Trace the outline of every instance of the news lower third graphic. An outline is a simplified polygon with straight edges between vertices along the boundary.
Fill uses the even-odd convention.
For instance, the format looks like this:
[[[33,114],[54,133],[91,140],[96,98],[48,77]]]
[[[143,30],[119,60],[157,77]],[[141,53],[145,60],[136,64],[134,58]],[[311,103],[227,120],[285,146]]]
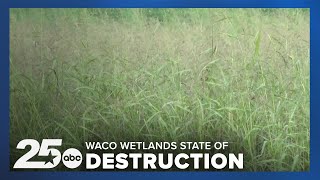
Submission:
[[[86,149],[91,152],[81,153],[77,148],[70,148],[62,152],[58,150],[64,141],[61,139],[42,139],[41,145],[37,140],[31,139],[24,139],[17,144],[17,149],[26,149],[27,145],[32,148],[17,160],[12,168],[17,169],[51,169],[56,167],[62,162],[66,168],[73,169],[78,168],[82,163],[87,170],[101,169],[106,170],[115,170],[113,169],[125,170],[129,168],[132,170],[169,170],[173,168],[180,170],[189,169],[199,170],[200,169],[208,170],[217,169],[243,169],[244,163],[244,156],[242,152],[237,154],[231,153],[226,154],[220,153],[216,153],[212,154],[208,153],[186,153],[183,151],[196,150],[202,151],[205,150],[224,150],[230,146],[228,142],[156,142],[147,143],[143,142],[85,142]],[[153,150],[158,151],[160,150],[164,153],[127,153],[123,152],[117,153],[113,152],[117,150],[123,150],[127,151],[138,150]],[[46,160],[40,161],[31,160],[34,156],[46,157]],[[179,150],[180,153],[166,153],[171,150]],[[101,150],[105,151],[101,155]],[[99,151],[99,153],[95,153],[94,151]]]

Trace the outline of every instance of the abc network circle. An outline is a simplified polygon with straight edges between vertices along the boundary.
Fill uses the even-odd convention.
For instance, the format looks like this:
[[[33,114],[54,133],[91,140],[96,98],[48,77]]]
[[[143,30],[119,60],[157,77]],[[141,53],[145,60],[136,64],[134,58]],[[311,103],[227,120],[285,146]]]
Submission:
[[[64,165],[68,168],[72,169],[76,168],[80,166],[82,162],[82,155],[80,151],[74,148],[70,148],[68,149],[63,153],[62,157],[62,161]]]

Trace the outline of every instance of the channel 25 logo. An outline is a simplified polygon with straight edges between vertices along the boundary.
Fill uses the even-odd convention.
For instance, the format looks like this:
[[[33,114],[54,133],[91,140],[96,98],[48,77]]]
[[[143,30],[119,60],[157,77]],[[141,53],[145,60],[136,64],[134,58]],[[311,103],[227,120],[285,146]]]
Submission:
[[[73,169],[79,167],[82,162],[82,155],[80,151],[74,148],[70,148],[63,152],[63,154],[57,149],[53,147],[58,147],[62,145],[62,139],[43,139],[40,146],[39,141],[32,139],[25,139],[20,141],[17,145],[16,149],[24,149],[28,146],[32,147],[29,151],[17,160],[13,167],[15,169],[50,169],[56,167],[60,163],[61,159],[64,165],[68,168]],[[44,157],[48,160],[42,161],[35,161],[29,160],[36,156]]]

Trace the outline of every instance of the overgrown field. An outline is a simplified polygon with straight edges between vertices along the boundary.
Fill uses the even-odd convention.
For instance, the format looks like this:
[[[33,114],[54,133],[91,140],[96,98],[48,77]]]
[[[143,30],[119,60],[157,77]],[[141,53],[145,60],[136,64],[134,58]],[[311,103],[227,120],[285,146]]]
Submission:
[[[10,140],[11,158],[13,162],[24,153],[15,149],[18,142],[23,139],[62,138],[64,147],[84,148],[84,141],[230,141],[229,152],[244,152],[245,170],[252,171],[300,171],[309,170],[310,141],[309,112],[310,73],[309,38],[309,9],[303,9],[11,9],[10,16]]]

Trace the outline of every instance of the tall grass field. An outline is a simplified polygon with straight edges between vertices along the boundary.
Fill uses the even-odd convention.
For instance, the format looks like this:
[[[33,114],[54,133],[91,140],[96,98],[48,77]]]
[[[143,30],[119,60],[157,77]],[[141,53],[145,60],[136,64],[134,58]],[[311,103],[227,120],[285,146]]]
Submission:
[[[244,171],[308,171],[310,163],[310,52],[309,9],[10,9],[10,159],[12,164],[26,152],[16,149],[17,143],[23,139],[29,138],[39,140],[46,138],[63,138],[63,146],[85,149],[84,141],[142,141],[146,142],[163,141],[226,141],[230,143],[228,151],[244,153]]]

